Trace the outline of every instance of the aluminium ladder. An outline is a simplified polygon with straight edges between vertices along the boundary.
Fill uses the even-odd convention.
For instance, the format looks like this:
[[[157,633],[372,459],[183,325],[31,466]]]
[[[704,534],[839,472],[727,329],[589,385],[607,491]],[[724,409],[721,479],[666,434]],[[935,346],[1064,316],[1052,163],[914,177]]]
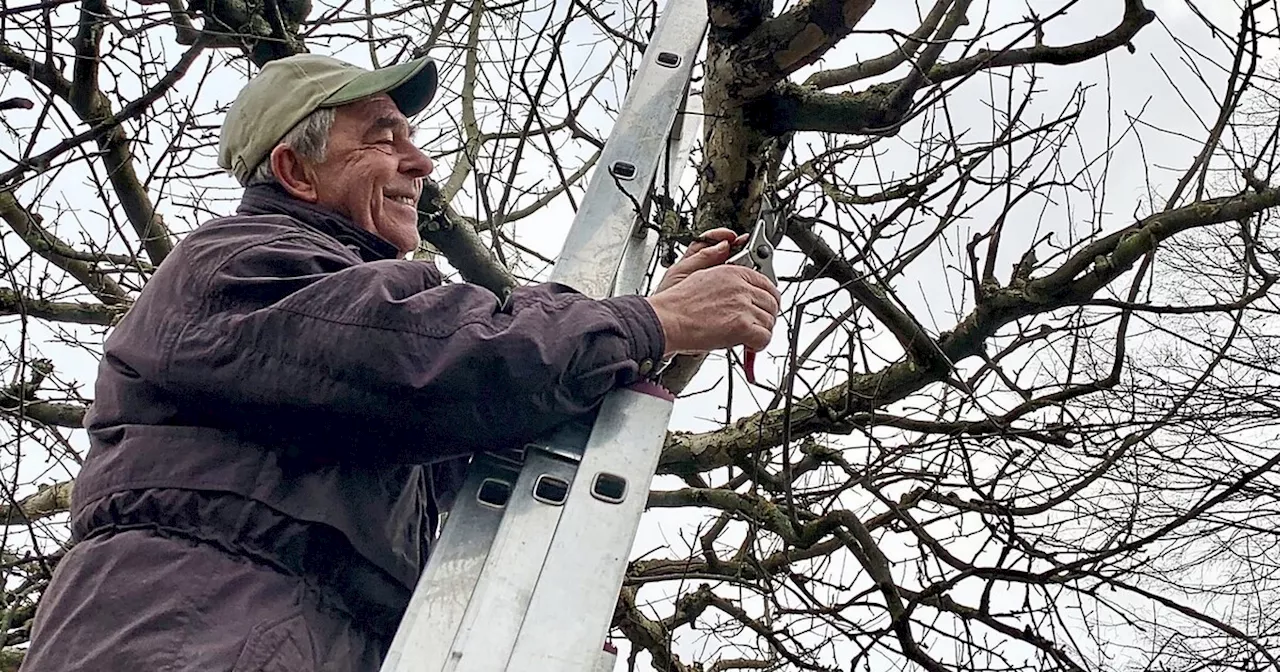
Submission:
[[[381,672],[609,672],[617,655],[605,643],[630,552],[664,443],[674,397],[653,383],[647,382],[609,393],[589,422],[571,424],[518,450],[476,455],[391,645]],[[668,0],[600,159],[550,278],[593,298],[639,293],[656,251],[657,232],[638,225],[663,158],[668,160],[662,182],[678,180],[701,122],[697,98],[689,94],[692,65],[708,28],[707,0]]]

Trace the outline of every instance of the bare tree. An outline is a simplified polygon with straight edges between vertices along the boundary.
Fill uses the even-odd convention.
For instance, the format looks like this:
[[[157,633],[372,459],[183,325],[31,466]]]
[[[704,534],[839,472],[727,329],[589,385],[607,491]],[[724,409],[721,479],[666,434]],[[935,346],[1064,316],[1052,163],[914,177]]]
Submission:
[[[647,223],[664,235],[667,259],[696,234],[719,225],[749,230],[767,193],[787,212],[783,318],[754,385],[745,383],[736,353],[719,353],[667,380],[683,394],[613,623],[630,670],[949,670],[1280,669],[1280,322],[1277,311],[1280,109],[1275,82],[1279,16],[1275,3],[1069,0],[1030,3],[710,0],[711,26],[693,85],[705,105],[704,132],[681,189],[660,195]],[[662,7],[647,0],[352,2],[201,0],[40,0],[0,9],[0,122],[5,130],[0,168],[0,268],[3,569],[2,670],[15,667],[40,595],[66,544],[66,510],[85,443],[81,426],[103,337],[187,230],[232,208],[239,191],[215,166],[216,129],[239,83],[264,62],[308,49],[378,66],[428,52],[442,64],[443,90],[418,136],[439,164],[421,204],[424,250],[455,275],[498,291],[545,276]]]

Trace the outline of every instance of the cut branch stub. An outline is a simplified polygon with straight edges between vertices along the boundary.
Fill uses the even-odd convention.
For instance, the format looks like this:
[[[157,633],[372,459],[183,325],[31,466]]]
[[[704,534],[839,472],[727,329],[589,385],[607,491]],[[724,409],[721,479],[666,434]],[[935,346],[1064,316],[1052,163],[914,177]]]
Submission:
[[[424,181],[423,190],[418,204],[419,214],[418,228],[422,238],[441,252],[467,281],[487,288],[504,301],[517,283],[511,272],[496,259],[486,246],[473,226],[453,210],[445,200],[438,184],[429,179]]]

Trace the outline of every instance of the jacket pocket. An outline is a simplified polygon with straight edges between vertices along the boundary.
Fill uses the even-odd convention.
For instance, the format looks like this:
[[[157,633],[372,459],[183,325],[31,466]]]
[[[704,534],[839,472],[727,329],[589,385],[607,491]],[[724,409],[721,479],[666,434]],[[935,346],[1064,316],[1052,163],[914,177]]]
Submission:
[[[295,613],[283,619],[261,623],[253,628],[231,672],[312,672],[317,669],[314,661],[311,632],[302,613]]]

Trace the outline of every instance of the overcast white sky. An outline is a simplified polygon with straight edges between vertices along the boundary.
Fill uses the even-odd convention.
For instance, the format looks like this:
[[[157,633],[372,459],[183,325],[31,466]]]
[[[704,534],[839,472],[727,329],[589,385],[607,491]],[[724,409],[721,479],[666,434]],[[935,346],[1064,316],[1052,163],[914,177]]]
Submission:
[[[1118,51],[1103,59],[1064,68],[1040,67],[1041,91],[1031,117],[1056,115],[1079,87],[1090,85],[1082,128],[1083,156],[1091,159],[1104,151],[1108,123],[1116,134],[1141,112],[1144,125],[1141,146],[1133,136],[1117,149],[1107,176],[1106,229],[1113,230],[1131,223],[1133,215],[1149,213],[1147,179],[1164,188],[1190,162],[1204,133],[1200,116],[1212,116],[1217,108],[1207,91],[1189,76],[1184,54],[1165,29],[1207,54],[1226,54],[1182,0],[1149,0],[1148,6],[1159,15],[1158,23],[1147,27],[1134,42],[1136,54]],[[936,265],[918,263],[919,270],[897,285],[901,297],[933,333],[950,328],[956,320],[950,312],[967,308],[951,304],[942,251]],[[1076,42],[1112,29],[1120,15],[1121,3],[1114,0],[1085,0],[1064,20],[1053,22],[1045,40],[1050,44]],[[1001,274],[1025,247],[1025,242],[1051,229],[1065,235],[1079,214],[1055,203],[1040,217],[1037,203],[1008,232]],[[91,397],[96,358],[74,345],[60,344],[50,331],[36,326],[32,336],[41,349],[58,363],[60,377],[81,382],[85,395]],[[564,199],[516,229],[522,243],[553,257],[573,215]],[[688,512],[654,511],[646,515],[634,549],[637,554],[668,545],[678,554],[686,543],[676,538],[690,529]],[[991,130],[988,81],[973,81],[948,102],[954,123],[980,137]],[[705,396],[678,403],[672,429],[708,430],[718,426],[723,417],[719,397]],[[909,33],[918,23],[915,3],[880,1],[864,21],[867,30],[891,27]],[[837,67],[886,52],[890,43],[882,36],[851,37],[819,67]],[[228,71],[209,78],[197,105],[202,111],[234,97],[240,77]],[[994,26],[1024,17],[1029,3],[1042,15],[1062,5],[1063,1],[1028,3],[993,3],[986,23]],[[185,205],[185,194],[158,198],[159,208],[174,227],[181,230],[201,221]],[[57,178],[67,206],[84,207],[98,200],[81,179]],[[1234,33],[1237,8],[1228,0],[1204,0],[1198,6],[1226,30]],[[904,173],[916,167],[916,158],[905,143],[881,161],[877,170]],[[101,231],[106,220],[90,209],[61,224],[64,235],[82,225]],[[64,479],[65,471],[36,476],[44,464],[25,455],[23,471],[42,482]],[[711,362],[689,389],[699,389],[724,374],[722,363]],[[439,50],[436,54],[446,69],[445,78],[457,81],[459,55]],[[734,415],[754,412],[768,397],[752,400],[739,389]],[[142,152],[153,161],[168,139],[168,131],[156,128],[152,146]],[[25,95],[20,78],[7,74],[2,96]],[[236,195],[229,178],[208,178],[201,186],[227,189],[222,199]],[[960,243],[987,224],[977,211],[970,230],[959,230]],[[439,114],[426,118],[426,126],[452,126],[451,116]],[[367,51],[351,48],[340,55],[367,65]],[[777,372],[766,358],[760,359],[758,373],[768,381]],[[461,212],[475,215],[476,205],[465,196],[455,204]],[[18,113],[5,118],[16,124],[34,123],[34,110],[27,118]],[[1220,92],[1223,72],[1204,72],[1206,77]],[[16,327],[1,325],[6,343],[16,343]],[[782,353],[785,324],[781,323],[772,353]],[[452,160],[442,160],[437,168],[440,180],[453,168]],[[192,161],[213,168],[212,150]],[[169,63],[177,59],[182,47],[170,44],[167,51]],[[660,478],[655,487],[680,487],[680,482]],[[608,121],[596,116],[584,121],[606,129]],[[1165,70],[1178,78],[1177,91],[1165,80]],[[1155,128],[1176,129],[1187,137],[1158,132]],[[184,90],[190,93],[199,74],[194,72]],[[561,0],[551,9],[558,17],[565,11]],[[4,246],[15,245],[12,235],[4,237]],[[75,445],[84,448],[83,436],[76,436]],[[872,182],[875,174],[867,172],[863,181]],[[49,136],[44,145],[60,139]],[[29,484],[18,495],[33,490]]]

